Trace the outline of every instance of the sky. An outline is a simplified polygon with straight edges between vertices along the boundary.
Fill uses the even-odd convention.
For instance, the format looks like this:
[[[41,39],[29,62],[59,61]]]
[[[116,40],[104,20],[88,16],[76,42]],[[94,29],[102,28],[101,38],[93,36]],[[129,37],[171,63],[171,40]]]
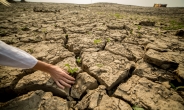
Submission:
[[[144,6],[153,7],[154,3],[167,4],[167,7],[184,7],[184,0],[27,0],[25,1],[34,2],[45,2],[60,3],[69,3],[84,4],[88,4],[92,3],[105,2],[116,3],[130,5]]]

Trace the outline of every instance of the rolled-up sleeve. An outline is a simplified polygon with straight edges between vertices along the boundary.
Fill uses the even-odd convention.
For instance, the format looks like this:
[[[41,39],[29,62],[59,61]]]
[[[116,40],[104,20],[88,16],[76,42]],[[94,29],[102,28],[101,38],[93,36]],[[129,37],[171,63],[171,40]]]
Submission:
[[[19,49],[6,44],[7,43],[5,43],[1,41],[0,42],[0,65],[7,66],[15,67],[20,68],[26,69],[33,68],[36,64],[39,61],[36,58],[24,51]]]

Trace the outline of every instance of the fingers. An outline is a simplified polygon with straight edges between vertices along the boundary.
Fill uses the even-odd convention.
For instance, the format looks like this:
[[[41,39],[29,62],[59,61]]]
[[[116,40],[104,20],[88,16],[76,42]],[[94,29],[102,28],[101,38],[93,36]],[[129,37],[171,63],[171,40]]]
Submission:
[[[69,87],[70,89],[71,85],[70,84],[65,82],[66,81],[60,80],[59,81],[55,81],[58,86],[62,89],[65,89],[65,87]],[[75,82],[70,82],[73,83]]]
[[[66,71],[58,67],[54,66],[54,68],[50,69],[49,70],[48,74],[49,72],[51,76],[59,87],[63,89],[66,87],[69,87],[70,88],[72,83],[73,85],[75,82],[74,83],[75,79],[73,77],[68,74],[67,73]]]
[[[65,71],[65,74],[62,75],[69,80],[75,81],[73,80],[75,80],[72,76],[68,75]]]
[[[69,87],[70,89],[71,85],[67,83],[62,80],[58,81],[60,82],[60,84],[64,85],[62,86]]]
[[[71,80],[69,80],[63,77],[63,79],[62,77],[63,81],[69,84],[74,84],[75,82]]]
[[[72,80],[70,80],[64,77],[59,78],[61,79],[56,79],[56,81],[55,81],[58,86],[62,89],[66,88],[64,87],[69,87],[70,89],[71,85],[72,84],[76,83]]]
[[[62,89],[66,88],[65,87],[61,85],[58,81],[55,81],[58,86]]]

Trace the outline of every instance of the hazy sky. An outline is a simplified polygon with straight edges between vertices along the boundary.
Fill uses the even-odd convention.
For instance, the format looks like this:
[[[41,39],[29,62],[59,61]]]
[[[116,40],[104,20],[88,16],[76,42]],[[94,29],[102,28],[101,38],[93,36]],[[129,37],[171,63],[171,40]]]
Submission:
[[[115,3],[124,4],[131,5],[146,6],[150,6],[152,7],[154,3],[156,3],[169,4],[166,6],[171,7],[184,7],[184,0],[27,0],[25,1],[40,2],[48,2],[63,3],[70,3],[85,4],[93,3],[102,2],[108,2]]]

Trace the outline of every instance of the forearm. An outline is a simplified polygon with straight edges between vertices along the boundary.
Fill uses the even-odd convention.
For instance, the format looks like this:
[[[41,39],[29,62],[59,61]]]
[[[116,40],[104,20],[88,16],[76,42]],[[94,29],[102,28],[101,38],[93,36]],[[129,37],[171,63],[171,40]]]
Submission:
[[[31,55],[26,52],[15,47],[13,47],[1,41],[0,42],[0,65],[7,66],[16,67],[20,68],[27,69],[34,67],[34,66],[37,62],[37,59]]]
[[[49,73],[53,79],[59,87],[64,89],[66,87],[71,87],[71,84],[74,84],[74,81],[75,79],[69,75],[68,74],[66,71],[57,66],[46,63],[38,60],[34,57],[26,52],[17,48],[10,46],[1,41],[0,42],[0,65],[16,67],[21,68],[27,69],[32,68],[36,70],[38,70]]]
[[[52,65],[38,60],[37,64],[33,67],[33,69],[43,71],[49,73],[50,73],[50,69],[51,70],[55,67]]]

